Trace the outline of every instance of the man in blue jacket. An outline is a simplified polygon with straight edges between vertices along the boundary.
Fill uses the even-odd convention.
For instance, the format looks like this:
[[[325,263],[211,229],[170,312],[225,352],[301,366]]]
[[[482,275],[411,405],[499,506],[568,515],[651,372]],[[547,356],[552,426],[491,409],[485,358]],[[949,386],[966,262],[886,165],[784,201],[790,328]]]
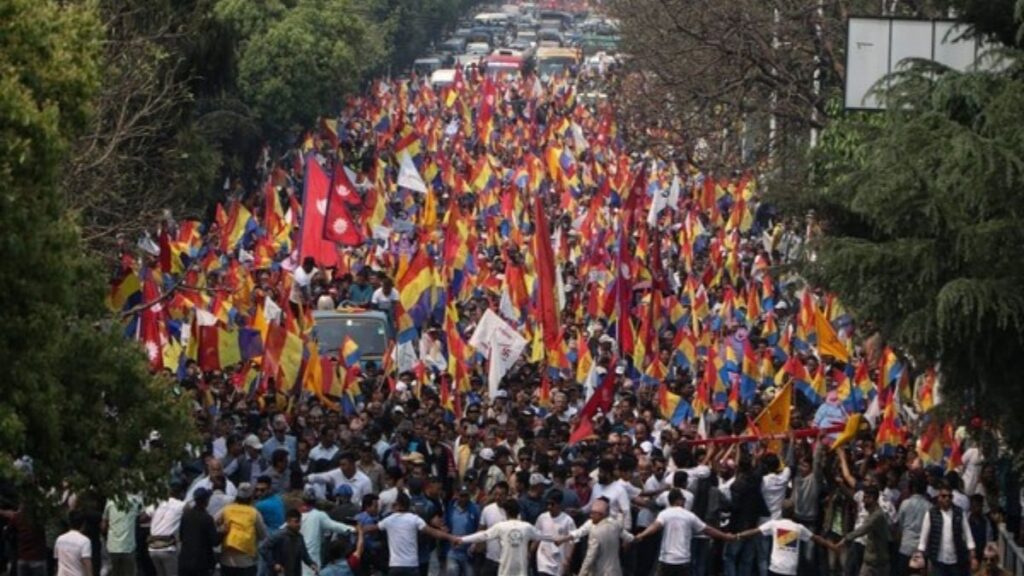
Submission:
[[[471,492],[470,486],[462,485],[459,490],[457,496],[446,510],[445,517],[445,524],[453,536],[463,536],[475,533],[479,529],[480,509],[470,498]],[[447,576],[474,576],[469,554],[470,545],[465,545],[453,546],[448,550],[446,568]]]

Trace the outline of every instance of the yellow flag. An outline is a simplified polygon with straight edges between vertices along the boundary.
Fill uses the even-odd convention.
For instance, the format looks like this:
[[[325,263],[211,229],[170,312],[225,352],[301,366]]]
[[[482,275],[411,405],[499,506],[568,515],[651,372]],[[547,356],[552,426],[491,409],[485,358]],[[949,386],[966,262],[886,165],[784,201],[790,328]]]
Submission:
[[[763,436],[787,433],[790,428],[790,417],[792,402],[792,383],[790,382],[779,391],[770,403],[755,420],[754,426],[759,434]],[[779,453],[781,449],[781,440],[771,440],[768,445],[771,452]]]
[[[862,416],[860,413],[853,413],[848,418],[844,429],[836,438],[831,447],[832,450],[836,450],[855,438],[860,427]]]
[[[839,340],[837,335],[830,323],[821,312],[815,309],[814,316],[818,349],[821,355],[826,355],[831,356],[845,363],[849,362],[849,352],[845,345]]]
[[[323,376],[318,347],[315,342],[309,342],[306,347],[309,353],[305,369],[303,380],[303,388],[313,393],[318,397],[322,396],[323,386]]]

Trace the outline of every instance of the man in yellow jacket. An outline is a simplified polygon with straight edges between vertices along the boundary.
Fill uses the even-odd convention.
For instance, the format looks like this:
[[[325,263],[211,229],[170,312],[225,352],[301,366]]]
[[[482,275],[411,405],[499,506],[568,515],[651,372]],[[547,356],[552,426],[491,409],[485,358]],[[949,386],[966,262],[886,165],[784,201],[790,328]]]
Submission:
[[[215,519],[220,531],[224,536],[222,545],[221,566],[223,576],[256,576],[258,568],[258,544],[266,538],[268,532],[259,512],[252,503],[255,488],[249,483],[243,483],[238,486],[235,502],[225,506]]]

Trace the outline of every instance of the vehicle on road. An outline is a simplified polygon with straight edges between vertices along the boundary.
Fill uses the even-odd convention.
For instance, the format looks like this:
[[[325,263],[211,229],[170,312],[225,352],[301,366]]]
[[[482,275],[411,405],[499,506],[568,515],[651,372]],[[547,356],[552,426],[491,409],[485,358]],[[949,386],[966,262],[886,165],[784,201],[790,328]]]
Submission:
[[[440,69],[443,65],[441,59],[434,57],[424,58],[416,59],[413,64],[413,71],[420,77],[430,77],[433,72]]]
[[[433,72],[430,78],[430,84],[432,89],[437,90],[451,85],[455,82],[456,70],[454,69],[440,69]]]
[[[541,47],[537,50],[536,59],[536,71],[543,78],[559,75],[564,73],[574,67],[578,66],[580,62],[580,54],[578,50],[570,48]]]
[[[362,362],[373,361],[380,364],[388,350],[392,334],[387,314],[382,311],[340,307],[333,311],[313,311],[313,335],[317,342],[319,355],[337,358],[346,336],[352,339],[358,346]]]

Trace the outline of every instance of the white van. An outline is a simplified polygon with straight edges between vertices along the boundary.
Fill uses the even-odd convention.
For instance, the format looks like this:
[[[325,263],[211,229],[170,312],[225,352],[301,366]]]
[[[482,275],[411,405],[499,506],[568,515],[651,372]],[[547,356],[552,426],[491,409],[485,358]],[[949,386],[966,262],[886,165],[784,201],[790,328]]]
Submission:
[[[456,73],[456,69],[440,69],[433,72],[430,78],[430,84],[432,89],[437,90],[453,84],[455,80]]]

